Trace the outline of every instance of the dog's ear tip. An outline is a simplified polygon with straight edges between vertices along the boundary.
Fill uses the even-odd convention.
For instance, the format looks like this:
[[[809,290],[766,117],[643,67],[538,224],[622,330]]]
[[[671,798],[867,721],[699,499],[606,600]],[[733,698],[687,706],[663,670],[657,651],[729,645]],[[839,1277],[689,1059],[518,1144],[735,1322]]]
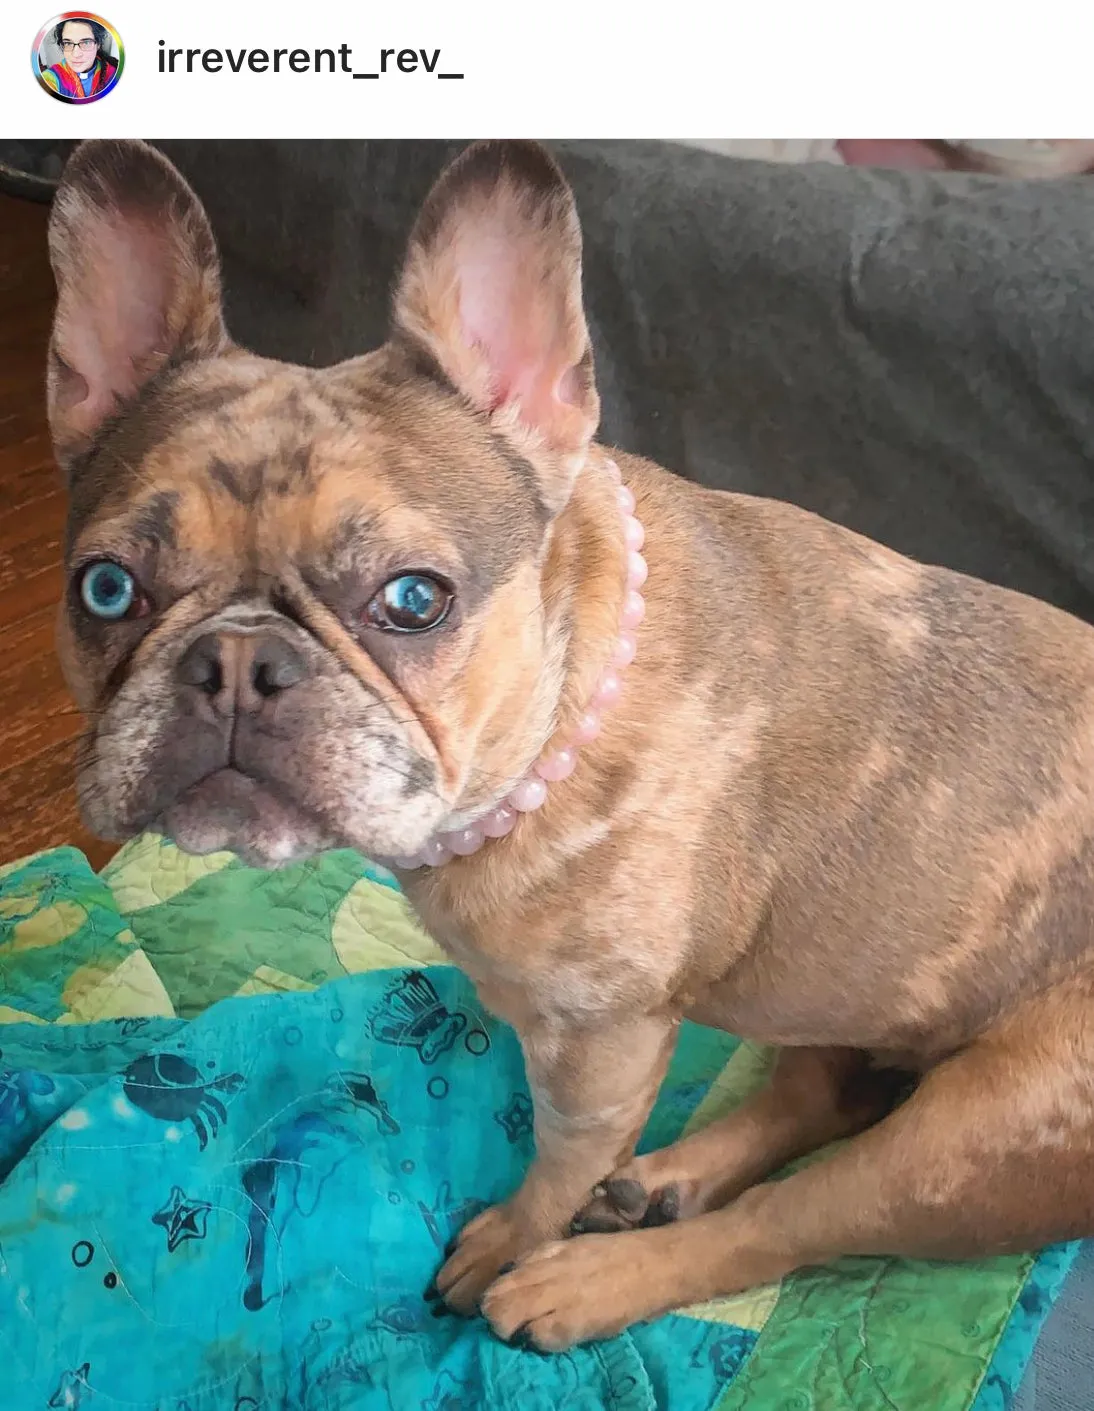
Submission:
[[[550,203],[570,199],[570,187],[560,166],[544,144],[530,139],[485,139],[470,144],[451,161],[438,180],[426,204],[426,210],[436,213],[438,207],[447,207],[463,193],[475,188],[492,193],[504,185],[529,194],[536,200]]]
[[[188,184],[167,157],[151,144],[141,139],[127,138],[88,138],[78,143],[68,156],[54,201],[54,210],[63,216],[69,202],[87,197],[106,206],[153,206],[166,199],[184,192],[188,200],[191,194]]]
[[[67,159],[62,176],[63,182],[95,172],[114,170],[136,163],[163,162],[163,158],[151,144],[141,139],[129,138],[107,138],[94,137],[81,139],[72,149]]]
[[[559,169],[546,144],[534,139],[479,139],[469,144],[456,160],[471,164],[492,163],[518,169],[524,168],[533,173],[559,172]]]
[[[553,190],[568,185],[559,164],[544,143],[530,139],[499,140],[495,145],[500,162],[507,173],[526,184],[548,190]]]

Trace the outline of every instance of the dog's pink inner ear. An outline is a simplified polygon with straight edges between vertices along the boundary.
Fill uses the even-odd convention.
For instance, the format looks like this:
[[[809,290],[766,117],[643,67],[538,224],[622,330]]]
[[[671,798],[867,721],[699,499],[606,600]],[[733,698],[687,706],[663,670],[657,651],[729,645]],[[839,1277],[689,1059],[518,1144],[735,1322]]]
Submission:
[[[56,392],[58,407],[67,412],[73,428],[90,435],[120,402],[134,395],[169,339],[165,315],[168,302],[165,273],[160,264],[161,253],[146,232],[113,216],[89,231],[71,287],[63,287],[54,345],[59,362]]]
[[[536,427],[552,421],[552,398],[560,396],[563,379],[572,379],[573,357],[581,352],[580,339],[567,340],[565,329],[558,326],[561,311],[542,281],[524,279],[515,255],[516,240],[511,244],[495,239],[484,242],[486,248],[470,251],[460,263],[458,276],[461,329],[464,343],[484,356],[490,372],[488,403],[490,410],[516,400],[523,418]],[[578,346],[566,348],[571,341]]]
[[[474,147],[442,177],[426,205],[414,235],[395,307],[395,326],[425,348],[447,377],[478,409],[490,414],[508,408],[551,449],[571,453],[584,447],[594,434],[600,409],[593,380],[589,336],[582,305],[580,231],[570,191],[545,153],[522,144],[489,144]]]
[[[78,152],[58,194],[51,219],[50,246],[58,292],[50,359],[50,413],[55,442],[62,461],[81,450],[108,417],[120,409],[168,362],[213,354],[227,343],[220,306],[218,262],[208,223],[195,196],[165,160],[141,144],[91,143]]]

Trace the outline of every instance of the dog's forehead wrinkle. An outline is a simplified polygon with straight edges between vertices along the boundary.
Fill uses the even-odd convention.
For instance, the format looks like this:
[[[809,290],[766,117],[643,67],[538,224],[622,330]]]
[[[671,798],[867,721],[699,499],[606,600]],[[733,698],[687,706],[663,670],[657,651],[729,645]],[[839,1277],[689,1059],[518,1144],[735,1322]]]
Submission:
[[[282,629],[286,622],[285,616],[270,606],[268,601],[249,595],[230,602],[204,617],[197,625],[199,630],[207,631],[231,630],[246,634],[261,632],[268,628]]]
[[[394,504],[374,510],[363,506],[347,510],[320,542],[320,546],[335,562],[350,568],[358,567],[365,569],[390,555],[406,560],[406,567],[446,569],[457,574],[466,569],[465,555],[440,516],[415,506]]]

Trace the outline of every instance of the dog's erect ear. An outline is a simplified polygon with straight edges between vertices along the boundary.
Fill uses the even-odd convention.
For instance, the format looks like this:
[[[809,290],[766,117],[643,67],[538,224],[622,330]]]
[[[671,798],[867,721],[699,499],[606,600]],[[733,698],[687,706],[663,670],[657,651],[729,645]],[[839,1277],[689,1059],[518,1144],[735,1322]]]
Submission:
[[[48,392],[50,423],[58,458],[65,467],[85,449],[99,428],[167,364],[213,355],[228,345],[222,314],[218,257],[208,220],[194,192],[167,159],[143,142],[98,140],[81,143],[69,160],[52,207],[48,242],[58,292],[49,361]]]
[[[447,168],[428,197],[413,230],[394,308],[395,335],[414,342],[478,411],[496,416],[499,427],[534,436],[544,447],[568,457],[584,451],[597,427],[599,412],[589,335],[582,304],[580,226],[571,191],[555,163],[542,147],[532,142],[483,142],[471,146]]]

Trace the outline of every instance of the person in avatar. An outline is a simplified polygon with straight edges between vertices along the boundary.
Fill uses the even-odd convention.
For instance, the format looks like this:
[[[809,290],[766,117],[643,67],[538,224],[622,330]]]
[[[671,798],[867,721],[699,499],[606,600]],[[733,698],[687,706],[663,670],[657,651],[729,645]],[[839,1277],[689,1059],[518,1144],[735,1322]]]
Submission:
[[[109,87],[117,73],[118,65],[108,54],[108,36],[104,26],[94,20],[80,18],[64,20],[54,28],[53,37],[63,56],[63,62],[42,69],[42,79],[60,95],[78,102],[90,99]]]

